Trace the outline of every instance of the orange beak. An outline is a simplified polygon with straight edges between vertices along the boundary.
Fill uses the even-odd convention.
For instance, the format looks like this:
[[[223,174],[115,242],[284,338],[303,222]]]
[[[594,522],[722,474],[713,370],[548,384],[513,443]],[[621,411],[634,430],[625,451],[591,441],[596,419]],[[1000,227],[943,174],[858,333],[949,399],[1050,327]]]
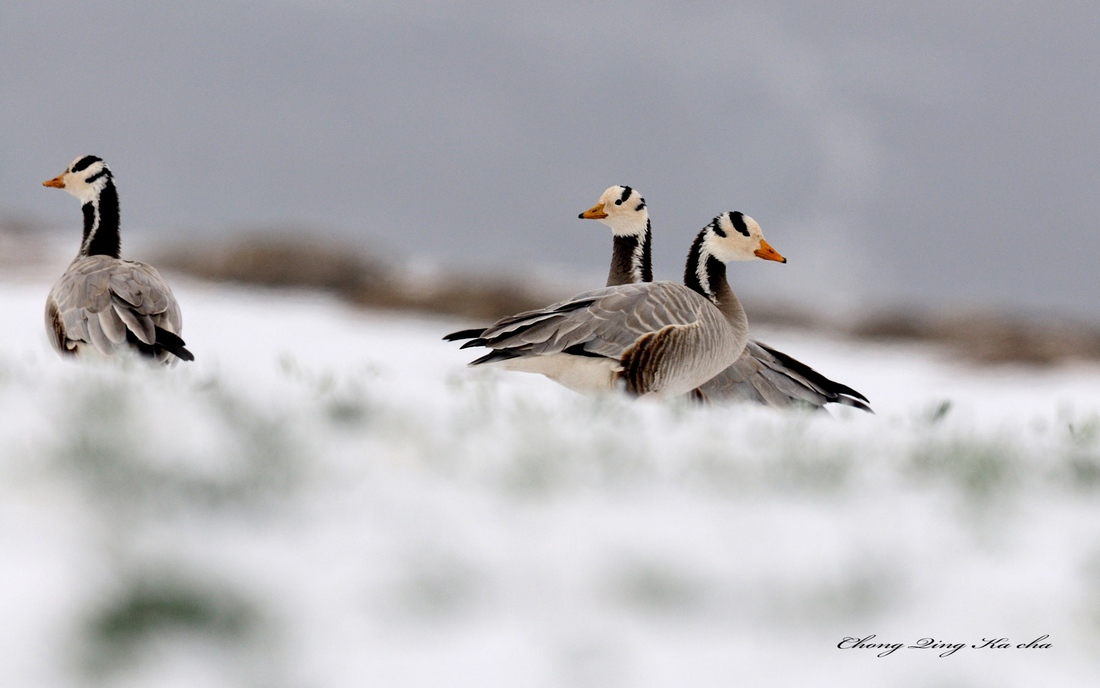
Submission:
[[[63,173],[52,179],[43,182],[43,186],[54,188],[65,189],[65,184],[63,178],[65,173]]]
[[[604,204],[600,203],[585,211],[579,215],[579,219],[602,219],[608,216],[604,209]]]
[[[762,259],[775,261],[786,264],[787,260],[768,244],[765,240],[761,239],[760,244],[760,248],[754,251],[754,255]]]

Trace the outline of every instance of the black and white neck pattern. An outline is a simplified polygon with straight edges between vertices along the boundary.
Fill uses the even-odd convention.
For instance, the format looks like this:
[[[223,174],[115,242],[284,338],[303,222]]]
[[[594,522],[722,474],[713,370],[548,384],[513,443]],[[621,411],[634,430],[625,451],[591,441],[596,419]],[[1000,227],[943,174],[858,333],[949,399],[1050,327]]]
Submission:
[[[614,286],[652,281],[651,224],[647,217],[644,231],[639,234],[613,234],[613,250],[607,286]]]
[[[86,180],[92,188],[92,197],[82,205],[84,222],[83,237],[79,257],[105,255],[116,258],[120,258],[120,214],[118,194],[109,169],[100,162],[103,167]]]
[[[702,230],[695,239],[689,252],[685,268],[684,285],[718,305],[718,294],[723,284],[728,290],[728,283],[726,279],[726,264],[715,257],[706,247],[708,237],[712,234],[723,234],[716,221],[713,222]]]

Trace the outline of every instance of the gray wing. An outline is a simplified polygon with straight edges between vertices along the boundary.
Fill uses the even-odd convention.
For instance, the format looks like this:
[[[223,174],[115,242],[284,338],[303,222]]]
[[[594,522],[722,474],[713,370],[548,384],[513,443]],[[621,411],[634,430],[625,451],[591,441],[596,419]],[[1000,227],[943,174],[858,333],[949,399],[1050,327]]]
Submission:
[[[83,345],[91,346],[104,356],[110,356],[120,350],[130,348],[155,357],[159,361],[168,361],[172,354],[185,359],[190,356],[179,337],[182,330],[182,317],[178,304],[166,282],[156,269],[144,263],[120,260],[106,256],[88,256],[74,261],[51,290],[46,307],[47,330],[55,349],[63,353],[75,353]]]
[[[550,306],[504,318],[484,330],[481,335],[463,346],[486,346],[502,352],[519,355],[546,355],[566,351],[586,355],[603,356],[618,359],[642,337],[654,334],[666,328],[719,328],[723,325],[721,313],[700,296],[680,285],[668,281],[617,286],[590,291]]]
[[[673,388],[692,378],[687,390],[711,376],[739,352],[744,342],[717,308],[704,298],[684,286],[669,281],[615,286],[586,292],[539,310],[530,311],[500,320],[463,346],[485,346],[494,350],[471,364],[477,364],[528,356],[544,356],[560,353],[613,359],[622,363],[622,376],[629,390],[639,394]]]
[[[808,366],[785,354],[756,341],[750,341],[738,360],[698,389],[708,400],[743,400],[756,402],[779,408],[795,405],[805,405],[820,408],[829,402],[856,407],[870,412],[866,397],[851,388],[827,378]]]

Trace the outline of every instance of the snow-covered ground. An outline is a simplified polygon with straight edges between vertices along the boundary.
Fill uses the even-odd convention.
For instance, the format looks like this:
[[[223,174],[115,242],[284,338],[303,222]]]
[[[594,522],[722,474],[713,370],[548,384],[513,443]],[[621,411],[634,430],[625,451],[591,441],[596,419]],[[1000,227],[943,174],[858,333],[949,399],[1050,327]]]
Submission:
[[[868,394],[878,415],[835,410],[832,416],[579,397],[538,377],[468,370],[469,353],[439,338],[469,323],[357,311],[321,296],[187,283],[174,278],[196,362],[167,371],[70,364],[49,351],[41,318],[48,281],[0,282],[0,662],[0,686],[538,687],[785,686],[1092,686],[1100,674],[1100,368],[971,369],[919,348],[830,341],[796,331],[759,332],[758,337]],[[837,647],[873,635],[869,643],[903,643],[897,651]],[[966,646],[956,651],[909,648],[927,639]],[[1005,648],[971,647],[1005,637]],[[1044,636],[1043,648],[1016,647]]]

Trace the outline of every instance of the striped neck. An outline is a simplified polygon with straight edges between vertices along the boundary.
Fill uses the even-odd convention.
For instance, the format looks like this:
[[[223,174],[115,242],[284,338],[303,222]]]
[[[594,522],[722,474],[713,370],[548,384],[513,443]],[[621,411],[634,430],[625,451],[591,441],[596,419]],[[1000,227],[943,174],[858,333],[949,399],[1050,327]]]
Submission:
[[[112,179],[108,176],[101,190],[93,199],[82,206],[84,222],[83,237],[79,256],[105,255],[115,258],[120,258],[120,215],[117,191]]]
[[[652,281],[651,234],[651,223],[647,218],[644,232],[640,234],[621,235],[613,234],[613,250],[609,274],[606,287]]]
[[[728,283],[725,263],[714,256],[705,246],[705,239],[711,230],[710,226],[699,233],[692,245],[685,267],[684,285],[711,301],[731,322],[743,324],[747,332],[747,318],[741,305]]]

